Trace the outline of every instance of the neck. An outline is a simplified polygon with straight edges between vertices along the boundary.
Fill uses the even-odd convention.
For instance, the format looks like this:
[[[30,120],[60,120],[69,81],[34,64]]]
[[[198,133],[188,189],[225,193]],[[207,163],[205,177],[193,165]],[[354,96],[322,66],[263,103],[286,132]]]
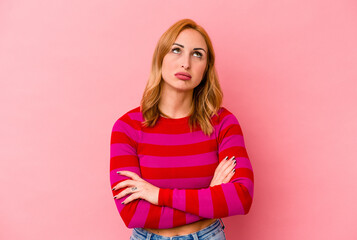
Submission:
[[[163,115],[168,117],[171,118],[180,118],[188,116],[190,114],[192,106],[192,97],[193,91],[180,91],[182,92],[174,91],[162,91],[162,93],[159,104],[158,106],[160,111]]]

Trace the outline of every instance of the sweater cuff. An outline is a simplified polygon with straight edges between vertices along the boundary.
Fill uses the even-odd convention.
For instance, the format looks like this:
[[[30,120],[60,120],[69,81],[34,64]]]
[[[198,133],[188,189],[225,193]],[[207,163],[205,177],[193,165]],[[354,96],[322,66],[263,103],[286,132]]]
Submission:
[[[159,206],[163,206],[172,207],[172,203],[173,191],[172,189],[166,189],[160,188],[159,192],[158,203]]]

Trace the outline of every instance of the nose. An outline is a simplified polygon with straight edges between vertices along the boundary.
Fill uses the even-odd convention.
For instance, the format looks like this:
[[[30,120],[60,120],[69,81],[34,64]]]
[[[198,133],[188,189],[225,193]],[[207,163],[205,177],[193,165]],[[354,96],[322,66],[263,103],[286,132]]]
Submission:
[[[183,56],[182,58],[182,62],[181,66],[185,69],[191,68],[190,67],[190,55],[186,56]]]

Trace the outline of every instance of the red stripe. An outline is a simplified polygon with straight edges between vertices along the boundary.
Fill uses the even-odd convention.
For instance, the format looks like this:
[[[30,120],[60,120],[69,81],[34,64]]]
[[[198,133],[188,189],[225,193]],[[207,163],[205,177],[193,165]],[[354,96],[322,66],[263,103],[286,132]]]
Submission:
[[[163,125],[159,122],[157,122],[155,126],[151,128],[146,128],[142,129],[142,132],[146,133],[163,134],[180,134],[189,133],[190,131],[189,125],[178,125],[172,124],[174,125],[169,124],[165,124]],[[194,131],[198,131],[201,129],[197,126],[193,128],[193,133]]]
[[[172,207],[173,205],[173,190],[171,189],[160,188],[159,190],[158,205]]]
[[[120,214],[123,220],[127,227],[129,227],[130,222],[132,218],[135,213],[137,206],[139,202],[138,200],[135,200],[125,205],[123,209],[120,212]],[[117,200],[115,201],[119,201],[121,200]]]
[[[185,156],[189,155],[202,154],[204,153],[217,151],[217,143],[215,139],[211,140],[210,140],[197,143],[181,145],[161,145],[142,143],[140,145],[140,154],[146,155],[157,156]]]
[[[137,156],[129,155],[122,155],[120,156],[116,156],[111,158],[110,163],[110,171],[111,171],[118,168],[129,167],[139,167]]]
[[[175,209],[173,209],[173,227],[181,226],[186,224],[186,217],[185,212]]]
[[[123,132],[113,131],[112,133],[111,140],[111,144],[118,143],[123,143],[128,144],[135,147],[137,144],[136,142],[124,133]]]
[[[233,124],[227,127],[223,130],[223,133],[225,133],[225,137],[227,137],[233,135],[243,135],[241,128],[239,124]]]
[[[213,187],[210,187],[212,199],[214,214],[214,218],[219,218],[228,216],[228,206],[226,202],[223,190],[221,186],[219,185],[217,185]]]
[[[159,168],[155,168],[145,167],[141,166],[141,170],[142,176],[146,179],[168,179],[185,178],[189,178],[208,177],[213,176],[217,165],[216,163],[212,164],[199,166],[187,167]]]
[[[218,137],[218,141],[220,144],[223,140],[223,139],[232,135],[243,135],[242,132],[240,125],[236,124],[233,124],[226,127],[220,131],[220,133]]]
[[[231,115],[233,114],[226,109],[227,108],[222,107],[222,111],[219,115],[219,117],[220,123],[226,116]]]
[[[141,122],[136,120],[131,119],[129,115],[127,114],[126,114],[122,116],[119,120],[127,124],[134,129],[139,130],[140,130],[141,126],[140,128]]]
[[[242,157],[249,158],[246,150],[245,147],[241,146],[234,146],[223,150],[220,152],[219,153],[220,156],[219,159],[223,159],[225,156],[229,156],[229,158],[233,156],[238,157]]]
[[[166,121],[164,125],[160,121],[156,122],[156,123],[154,127],[142,127],[142,122],[137,120],[131,119],[127,114],[120,118],[120,120],[126,123],[136,130],[139,130],[146,133],[156,133],[161,134],[159,133],[168,134],[179,134],[186,133],[190,132],[190,129],[188,125],[184,124],[180,125],[172,124],[167,124],[167,122]],[[219,118],[215,115],[211,117],[212,122],[214,126],[218,125],[221,120],[225,117],[225,116],[233,114],[225,110],[223,110]],[[200,125],[198,123],[197,125],[193,127],[193,132],[196,131],[200,131],[201,129]],[[141,112],[139,111],[133,111],[133,113],[136,112]]]
[[[167,124],[161,125],[158,121],[154,127],[142,127],[142,122],[137,120],[131,119],[129,115],[131,113],[138,113],[142,114],[140,111],[140,107],[138,107],[130,111],[121,117],[120,120],[126,123],[136,130],[139,130],[146,133],[156,133],[173,134],[188,133],[190,130],[188,125],[184,125],[176,126],[174,123],[173,125]],[[211,119],[214,126],[218,124],[225,116],[233,114],[226,110],[223,106],[218,118],[215,114]],[[197,126],[193,128],[193,131],[197,131],[201,130],[199,123]],[[171,127],[174,126],[176,127]]]
[[[162,123],[159,121],[155,122],[157,123],[152,127],[143,127],[142,122],[135,120],[131,119],[125,115],[120,120],[126,123],[131,126],[133,130],[137,130],[141,131],[145,133],[156,133],[161,134],[159,133],[168,134],[179,134],[191,132],[188,124],[182,124],[182,125]],[[202,129],[200,128],[198,124],[197,126],[193,128],[193,131],[198,131]]]
[[[235,183],[234,185],[235,187],[241,202],[245,213],[246,215],[249,211],[252,203],[252,199],[249,193],[249,192],[245,186],[241,184]]]
[[[236,168],[235,173],[231,181],[237,178],[243,177],[248,178],[252,181],[253,184],[254,182],[254,178],[253,171],[251,169],[245,168]]]
[[[199,205],[198,192],[197,190],[187,189],[186,192],[186,212],[188,212],[194,214],[198,216],[199,214]]]
[[[161,214],[161,210],[162,208],[152,204],[150,204],[150,207],[147,219],[146,219],[144,227],[149,228],[151,228],[158,229],[159,227],[160,218]]]

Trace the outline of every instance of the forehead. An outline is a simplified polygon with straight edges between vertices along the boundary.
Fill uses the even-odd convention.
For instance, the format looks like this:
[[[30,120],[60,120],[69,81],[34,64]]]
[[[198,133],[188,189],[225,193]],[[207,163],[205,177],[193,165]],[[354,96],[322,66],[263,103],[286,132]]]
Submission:
[[[186,29],[182,31],[181,31],[179,35],[177,37],[175,41],[175,43],[178,43],[184,45],[185,48],[196,48],[200,47],[206,50],[207,50],[207,47],[206,42],[202,35],[197,31],[193,29]]]

